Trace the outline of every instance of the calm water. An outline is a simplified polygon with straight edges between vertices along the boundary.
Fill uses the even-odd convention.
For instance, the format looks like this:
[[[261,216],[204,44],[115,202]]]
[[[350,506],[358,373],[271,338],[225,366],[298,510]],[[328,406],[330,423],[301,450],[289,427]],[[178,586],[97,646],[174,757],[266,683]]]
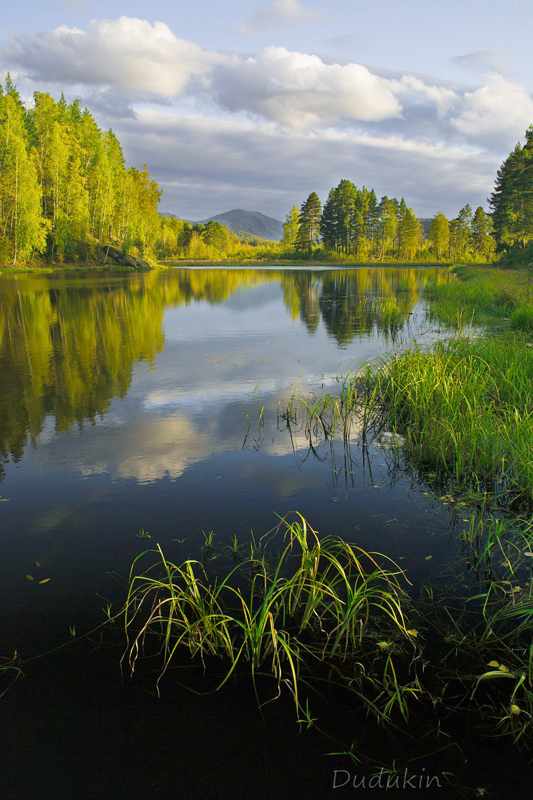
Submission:
[[[408,476],[394,469],[390,452],[375,446],[363,449],[354,430],[349,451],[323,443],[312,453],[302,430],[286,431],[276,410],[295,391],[299,397],[335,391],[342,371],[413,340],[430,342],[437,334],[427,321],[420,290],[428,279],[446,280],[437,270],[389,269],[241,270],[175,270],[163,273],[20,276],[0,279],[0,500],[0,531],[3,557],[0,562],[2,657],[16,650],[26,659],[68,641],[71,625],[81,634],[102,620],[102,606],[124,600],[124,578],[135,555],[156,541],[172,559],[202,554],[203,532],[213,531],[219,552],[234,534],[244,543],[267,532],[286,512],[299,510],[321,534],[337,534],[402,560],[414,584],[435,577],[456,551],[455,519]],[[134,786],[137,797],[240,797],[282,797],[290,781],[294,796],[327,797],[332,765],[323,761],[324,745],[309,734],[289,741],[296,759],[286,764],[279,727],[294,728],[292,710],[273,710],[270,722],[260,721],[254,702],[220,696],[203,700],[186,693],[167,702],[131,690],[120,678],[117,650],[83,644],[33,663],[4,699],[10,736],[6,797],[130,797]],[[400,324],[392,331],[386,312],[394,298],[401,313]],[[228,767],[238,749],[247,758]],[[269,758],[280,768],[273,779]],[[84,789],[68,789],[78,780]]]

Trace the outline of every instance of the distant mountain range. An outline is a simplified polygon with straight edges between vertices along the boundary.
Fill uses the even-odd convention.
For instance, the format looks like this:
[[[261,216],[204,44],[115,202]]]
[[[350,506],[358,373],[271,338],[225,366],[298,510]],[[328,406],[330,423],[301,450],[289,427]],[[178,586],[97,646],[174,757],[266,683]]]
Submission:
[[[276,241],[281,240],[283,233],[283,223],[276,219],[257,212],[241,209],[235,209],[198,221],[205,224],[212,220],[226,226],[228,229],[237,232],[242,231],[261,238]],[[163,216],[173,217],[173,214],[162,212]]]

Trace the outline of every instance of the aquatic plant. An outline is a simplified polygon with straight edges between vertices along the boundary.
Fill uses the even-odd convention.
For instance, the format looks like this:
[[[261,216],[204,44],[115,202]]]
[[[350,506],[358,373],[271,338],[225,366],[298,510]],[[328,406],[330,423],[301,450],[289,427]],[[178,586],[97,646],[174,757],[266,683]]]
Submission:
[[[407,351],[382,357],[364,371],[365,395],[365,418],[367,425],[405,433],[404,453],[418,464],[446,471],[462,489],[474,487],[504,492],[511,498],[523,496],[533,500],[533,395],[530,388],[533,377],[533,349],[522,346],[522,341],[504,338],[477,339],[459,337],[436,343],[430,350],[416,346]]]
[[[408,626],[402,602],[406,601],[404,573],[392,560],[378,553],[369,553],[355,545],[329,537],[321,538],[299,513],[292,523],[284,518],[240,564],[231,568],[223,579],[209,578],[204,565],[190,558],[178,566],[167,559],[160,548],[142,553],[132,566],[123,617],[128,643],[125,658],[133,674],[142,652],[156,652],[161,660],[158,684],[181,650],[206,666],[214,660],[223,669],[217,688],[244,668],[251,676],[257,693],[256,676],[269,675],[275,680],[278,695],[283,685],[290,689],[298,714],[304,713],[299,690],[304,672],[306,682],[328,665],[338,680],[380,719],[390,719],[395,706],[405,718],[409,699],[421,691],[413,677],[405,688],[401,688],[392,657],[408,647],[412,657],[417,648],[415,631]],[[382,678],[353,674],[353,661],[367,658],[374,659],[382,650],[376,643],[381,640],[390,641],[391,650],[386,655]],[[284,545],[280,555],[270,556],[272,541],[284,533]],[[148,558],[154,563],[140,571],[140,567]]]

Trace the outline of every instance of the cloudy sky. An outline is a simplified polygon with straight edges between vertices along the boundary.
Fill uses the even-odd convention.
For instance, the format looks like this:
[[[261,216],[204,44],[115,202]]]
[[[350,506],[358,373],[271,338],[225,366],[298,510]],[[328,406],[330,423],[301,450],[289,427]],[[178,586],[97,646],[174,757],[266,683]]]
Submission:
[[[417,0],[214,0],[161,0],[152,4],[136,0],[19,0],[4,7],[0,21],[0,71],[9,71],[27,102],[35,89],[82,100],[102,127],[113,129],[122,143],[128,165],[146,166],[164,190],[161,209],[191,219],[200,219],[240,206],[281,219],[315,190],[324,202],[330,188],[344,178],[376,190],[377,196],[403,196],[419,216],[431,216],[441,209],[451,218],[467,203],[485,206],[499,165],[533,121],[533,65],[530,40],[533,29],[533,0],[448,0],[444,4]]]

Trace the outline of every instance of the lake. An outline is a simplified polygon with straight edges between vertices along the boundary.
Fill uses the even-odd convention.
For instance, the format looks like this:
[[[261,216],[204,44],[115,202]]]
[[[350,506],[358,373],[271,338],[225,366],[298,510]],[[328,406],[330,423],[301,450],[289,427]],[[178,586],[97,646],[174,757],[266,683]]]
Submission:
[[[270,703],[263,719],[247,684],[203,697],[169,681],[160,700],[154,693],[154,676],[120,676],[121,636],[98,633],[77,643],[72,641],[102,622],[107,604],[117,611],[125,598],[128,572],[135,556],[158,543],[172,560],[222,556],[235,535],[244,546],[268,533],[288,512],[300,512],[320,534],[338,536],[396,559],[407,571],[415,594],[422,582],[435,581],[457,553],[457,514],[431,496],[420,478],[401,468],[393,452],[375,443],[362,443],[360,430],[352,428],[348,441],[310,440],[303,423],[288,428],[280,413],[290,400],[336,393],[342,373],[415,340],[428,344],[443,335],[428,318],[422,292],[427,280],[449,280],[446,270],[404,268],[365,268],[342,270],[326,266],[309,269],[176,269],[144,273],[115,272],[24,274],[0,277],[0,481],[2,658],[19,652],[25,674],[4,694],[5,797],[118,797],[232,798],[356,796],[354,792],[331,790],[335,759],[323,756],[341,747],[310,730],[299,735],[291,703]]]

